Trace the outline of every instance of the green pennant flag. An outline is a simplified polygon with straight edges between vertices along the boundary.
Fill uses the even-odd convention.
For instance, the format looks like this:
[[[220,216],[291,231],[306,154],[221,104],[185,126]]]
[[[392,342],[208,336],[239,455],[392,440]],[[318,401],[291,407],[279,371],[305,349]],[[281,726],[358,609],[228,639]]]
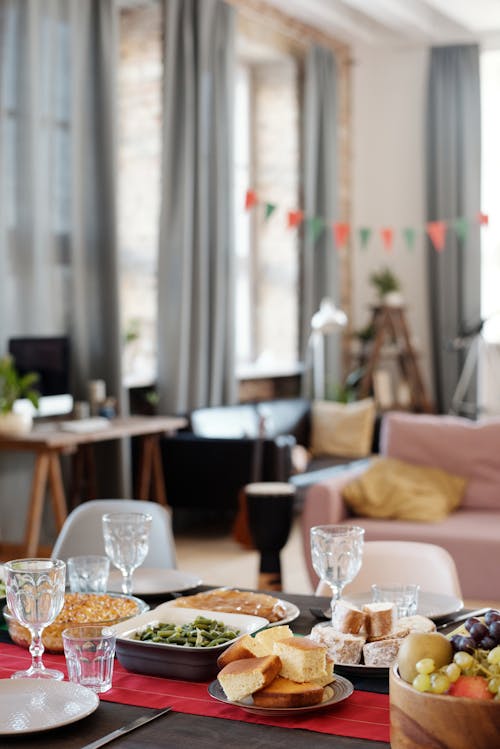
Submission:
[[[409,250],[413,250],[415,243],[416,231],[413,227],[408,227],[403,230],[404,239]]]
[[[361,245],[361,249],[365,249],[367,245],[372,233],[372,229],[367,227],[363,227],[359,229],[359,233]]]
[[[453,222],[453,226],[457,236],[462,242],[466,240],[468,233],[469,227],[469,223],[467,219],[463,217],[459,217]]]
[[[275,210],[277,206],[274,204],[270,203],[266,203],[265,206],[265,220],[269,219],[272,214]]]
[[[318,217],[312,217],[307,220],[309,230],[312,234],[313,242],[317,240],[323,230],[324,226],[324,222],[322,218]]]

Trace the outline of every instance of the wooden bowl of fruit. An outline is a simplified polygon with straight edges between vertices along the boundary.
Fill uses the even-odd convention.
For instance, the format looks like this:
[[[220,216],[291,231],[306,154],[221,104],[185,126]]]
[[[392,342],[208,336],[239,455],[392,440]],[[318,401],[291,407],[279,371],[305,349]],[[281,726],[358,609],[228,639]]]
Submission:
[[[448,636],[437,633],[412,633],[404,640],[395,663],[390,671],[390,712],[392,749],[415,749],[423,747],[447,749],[490,749],[500,745],[500,639],[493,636],[498,627],[491,624],[500,620],[500,613],[493,610],[479,620],[467,620],[464,627]]]

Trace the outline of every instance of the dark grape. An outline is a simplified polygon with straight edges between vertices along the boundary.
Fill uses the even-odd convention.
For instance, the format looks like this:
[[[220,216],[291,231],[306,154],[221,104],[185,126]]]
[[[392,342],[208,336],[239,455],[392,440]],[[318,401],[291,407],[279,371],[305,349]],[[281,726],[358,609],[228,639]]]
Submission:
[[[496,610],[490,610],[485,614],[484,619],[485,622],[488,626],[495,621],[500,621],[500,612]]]
[[[478,621],[467,628],[470,634],[470,636],[477,644],[482,640],[489,635],[488,629],[482,622]]]
[[[476,624],[482,622],[476,617],[469,617],[464,623],[466,630],[470,632],[471,628]]]
[[[500,643],[500,620],[493,620],[489,625],[489,636],[493,638],[497,644]]]
[[[473,654],[475,649],[475,644],[472,638],[456,634],[458,635],[453,635],[450,639],[453,647],[456,652],[461,651]]]
[[[485,650],[491,650],[495,647],[496,643],[495,639],[494,639],[488,635],[478,642],[478,647]]]

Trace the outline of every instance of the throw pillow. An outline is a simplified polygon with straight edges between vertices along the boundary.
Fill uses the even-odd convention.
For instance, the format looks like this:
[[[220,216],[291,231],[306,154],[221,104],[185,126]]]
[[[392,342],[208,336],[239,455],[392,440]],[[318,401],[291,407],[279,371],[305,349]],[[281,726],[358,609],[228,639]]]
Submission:
[[[354,514],[374,518],[389,518],[415,521],[432,522],[442,520],[460,505],[467,481],[462,477],[448,473],[440,469],[406,463],[392,458],[379,458],[374,460],[368,469],[344,487],[342,493],[346,503]]]
[[[368,456],[371,452],[376,410],[374,400],[369,398],[346,404],[328,401],[314,401],[312,405],[311,438],[311,451],[314,456],[326,455],[359,458]]]

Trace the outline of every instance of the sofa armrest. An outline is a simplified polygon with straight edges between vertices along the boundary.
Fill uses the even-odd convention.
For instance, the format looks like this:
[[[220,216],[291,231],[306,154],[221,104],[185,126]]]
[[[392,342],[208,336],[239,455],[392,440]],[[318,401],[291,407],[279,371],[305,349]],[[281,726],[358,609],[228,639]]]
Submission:
[[[312,526],[327,524],[338,524],[347,519],[350,515],[348,508],[344,501],[342,494],[343,487],[367,468],[364,462],[355,466],[348,466],[330,479],[316,484],[309,488],[305,496],[301,521],[304,556],[310,579],[314,590],[318,582],[318,577],[313,569],[310,550],[310,530]]]

